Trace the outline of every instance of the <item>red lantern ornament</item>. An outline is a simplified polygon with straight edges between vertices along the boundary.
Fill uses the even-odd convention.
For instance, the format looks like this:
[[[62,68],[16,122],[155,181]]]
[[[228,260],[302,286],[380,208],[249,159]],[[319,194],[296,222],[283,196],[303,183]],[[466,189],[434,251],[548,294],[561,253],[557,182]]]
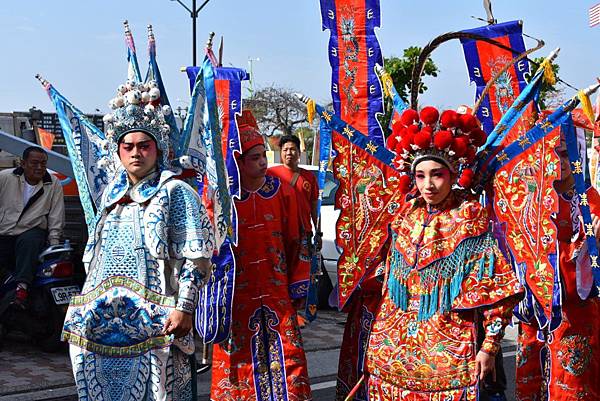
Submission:
[[[400,121],[403,125],[408,126],[416,122],[418,122],[419,118],[419,115],[417,111],[412,109],[406,109],[402,114],[400,118]]]

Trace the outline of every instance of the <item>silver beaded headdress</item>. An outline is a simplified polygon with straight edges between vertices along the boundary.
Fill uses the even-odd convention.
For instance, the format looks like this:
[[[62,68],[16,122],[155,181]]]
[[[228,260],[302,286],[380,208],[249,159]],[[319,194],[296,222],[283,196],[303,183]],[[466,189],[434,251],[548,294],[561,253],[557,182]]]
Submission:
[[[111,153],[116,152],[119,141],[128,133],[136,131],[141,131],[151,136],[156,142],[158,147],[162,153],[160,162],[163,167],[167,167],[171,149],[169,137],[171,127],[166,121],[165,116],[170,115],[172,111],[169,105],[161,106],[160,91],[156,82],[139,83],[129,80],[117,88],[117,96],[109,101],[109,105],[113,111],[104,116],[105,131]]]

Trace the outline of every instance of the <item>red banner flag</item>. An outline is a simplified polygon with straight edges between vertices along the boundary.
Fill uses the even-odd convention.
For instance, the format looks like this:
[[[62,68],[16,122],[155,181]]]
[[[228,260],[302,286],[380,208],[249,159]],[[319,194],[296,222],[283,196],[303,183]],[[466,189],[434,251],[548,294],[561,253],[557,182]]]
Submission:
[[[38,135],[39,145],[48,150],[52,150],[53,143],[55,138],[55,135],[49,131],[39,127],[37,127],[37,131]]]

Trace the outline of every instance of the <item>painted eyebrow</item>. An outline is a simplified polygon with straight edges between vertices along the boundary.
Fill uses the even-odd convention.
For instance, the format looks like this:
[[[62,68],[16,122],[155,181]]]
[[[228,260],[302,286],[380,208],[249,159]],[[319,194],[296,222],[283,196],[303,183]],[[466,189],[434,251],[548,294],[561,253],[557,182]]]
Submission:
[[[447,168],[441,167],[443,168],[438,168],[430,170],[430,173],[444,172],[443,171]],[[425,173],[425,171],[421,170],[416,170],[415,173]]]
[[[144,144],[149,142],[153,140],[144,140],[146,141],[141,141],[136,143],[132,142],[124,142],[126,141],[121,142],[122,144],[129,145],[140,144]]]

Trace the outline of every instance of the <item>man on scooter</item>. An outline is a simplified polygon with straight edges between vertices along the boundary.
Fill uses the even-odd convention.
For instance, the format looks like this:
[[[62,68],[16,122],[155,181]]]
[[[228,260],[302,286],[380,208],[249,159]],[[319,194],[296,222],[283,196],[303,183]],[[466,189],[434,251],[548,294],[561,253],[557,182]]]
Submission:
[[[57,178],[47,172],[46,168],[48,156],[45,150],[39,147],[32,146],[25,149],[23,153],[21,167],[11,170],[0,171],[0,269],[14,268],[14,274],[17,285],[14,303],[18,306],[25,308],[28,295],[28,286],[33,279],[38,256],[48,244],[53,245],[58,244],[62,234],[64,223],[64,201],[62,187]]]

